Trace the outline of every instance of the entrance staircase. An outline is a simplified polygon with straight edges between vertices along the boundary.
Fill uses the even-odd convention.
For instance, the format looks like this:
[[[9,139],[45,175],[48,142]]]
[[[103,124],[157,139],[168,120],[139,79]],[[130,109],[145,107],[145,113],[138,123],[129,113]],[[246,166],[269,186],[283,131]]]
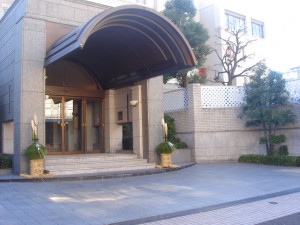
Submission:
[[[138,159],[136,154],[125,154],[117,153],[115,154],[103,153],[101,154],[91,154],[69,155],[50,155],[46,156],[45,161],[45,170],[47,170],[52,174],[56,176],[78,175],[89,174],[93,174],[130,171],[140,170],[155,169],[155,163],[147,163],[147,159]]]

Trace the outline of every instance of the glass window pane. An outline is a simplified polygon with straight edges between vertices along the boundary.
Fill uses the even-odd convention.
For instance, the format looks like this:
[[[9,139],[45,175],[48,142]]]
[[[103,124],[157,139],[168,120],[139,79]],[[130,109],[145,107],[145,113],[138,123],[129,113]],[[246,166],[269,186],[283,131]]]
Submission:
[[[61,149],[62,141],[61,136],[62,138],[61,119],[62,100],[60,97],[56,97],[50,98],[46,96],[45,105],[45,115],[46,143],[46,147],[49,152],[59,152],[63,149]]]

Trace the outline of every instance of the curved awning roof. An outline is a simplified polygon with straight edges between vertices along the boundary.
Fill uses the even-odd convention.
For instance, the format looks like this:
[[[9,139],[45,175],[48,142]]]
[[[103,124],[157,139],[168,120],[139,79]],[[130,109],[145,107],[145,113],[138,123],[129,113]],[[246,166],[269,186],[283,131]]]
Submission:
[[[47,53],[45,61],[45,66],[47,67],[56,62],[62,60],[69,60],[80,65],[95,77],[98,81],[103,89],[115,88],[132,84],[137,81],[193,66],[196,64],[196,59],[190,46],[182,33],[167,18],[153,10],[143,7],[130,5],[112,8],[99,14],[84,24],[65,36],[55,43]]]

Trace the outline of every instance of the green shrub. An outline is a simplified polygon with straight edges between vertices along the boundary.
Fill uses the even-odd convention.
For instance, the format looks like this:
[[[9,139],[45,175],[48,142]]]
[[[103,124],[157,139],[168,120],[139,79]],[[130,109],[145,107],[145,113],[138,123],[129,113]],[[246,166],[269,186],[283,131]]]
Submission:
[[[268,165],[287,166],[300,166],[300,157],[298,156],[286,156],[288,155],[280,156],[275,156],[257,155],[252,154],[248,155],[243,155],[239,157],[239,162],[250,163],[263,164]]]
[[[8,156],[6,156],[2,154],[0,154],[0,168],[2,169],[7,168],[11,168],[12,164],[11,158]]]
[[[275,144],[281,144],[285,142],[286,140],[286,136],[282,134],[278,135],[269,135],[268,137],[270,144],[274,145]],[[259,142],[259,144],[265,144],[266,142],[266,138],[264,137],[260,137]]]
[[[300,166],[300,157],[297,157],[296,162],[296,164],[299,168]]]
[[[47,152],[46,147],[38,143],[34,143],[32,144],[25,149],[25,154],[29,160],[42,159],[46,156]]]
[[[178,149],[183,149],[188,148],[187,144],[184,142],[175,142],[174,144],[177,150]]]
[[[279,148],[279,155],[284,156],[285,156],[289,155],[288,148],[288,146],[286,145],[281,145]]]
[[[183,142],[178,138],[176,138],[176,128],[174,118],[168,115],[164,115],[164,119],[167,124],[168,128],[168,135],[167,139],[176,146],[177,149],[184,148],[188,148],[188,145],[184,142]]]
[[[175,150],[175,146],[172,143],[168,142],[164,142],[160,143],[157,147],[156,150],[158,154],[170,154]]]
[[[281,144],[285,142],[286,140],[286,136],[282,134],[278,135],[269,135],[269,138],[270,144]]]

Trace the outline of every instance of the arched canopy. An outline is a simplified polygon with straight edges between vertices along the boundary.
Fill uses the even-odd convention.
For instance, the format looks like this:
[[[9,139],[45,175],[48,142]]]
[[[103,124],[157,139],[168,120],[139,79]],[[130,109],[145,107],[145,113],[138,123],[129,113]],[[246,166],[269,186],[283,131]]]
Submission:
[[[189,44],[181,32],[167,18],[153,10],[143,7],[130,5],[112,8],[99,14],[84,24],[65,36],[55,43],[47,53],[45,61],[46,68],[57,61],[68,60],[78,64],[94,76],[98,81],[102,89],[115,88],[132,84],[137,81],[193,66],[196,64],[196,60]]]

